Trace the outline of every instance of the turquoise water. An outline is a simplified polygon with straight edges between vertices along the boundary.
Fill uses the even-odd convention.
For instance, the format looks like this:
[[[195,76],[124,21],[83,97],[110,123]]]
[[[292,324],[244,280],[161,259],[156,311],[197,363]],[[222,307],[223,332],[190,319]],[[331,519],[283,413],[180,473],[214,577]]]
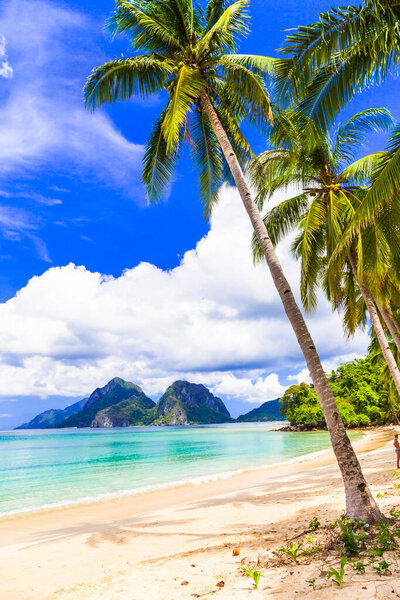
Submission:
[[[219,474],[226,474],[245,468],[287,461],[297,456],[329,448],[330,444],[328,434],[324,432],[290,433],[271,430],[282,424],[275,423],[244,423],[203,426],[177,427],[147,427],[104,429],[44,430],[0,432],[0,514],[38,509],[50,505],[66,504],[98,498],[113,494],[130,493],[143,489],[185,481],[197,482]],[[352,439],[356,439],[362,434],[352,432]]]

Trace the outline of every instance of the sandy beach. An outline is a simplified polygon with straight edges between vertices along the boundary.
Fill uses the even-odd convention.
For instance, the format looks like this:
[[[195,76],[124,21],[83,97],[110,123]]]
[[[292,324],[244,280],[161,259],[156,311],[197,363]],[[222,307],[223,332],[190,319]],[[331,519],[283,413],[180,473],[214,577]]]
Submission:
[[[285,465],[266,467],[237,474],[227,479],[195,485],[186,485],[115,499],[0,519],[0,597],[14,600],[83,599],[175,600],[217,596],[219,600],[244,598],[315,599],[345,598],[351,600],[375,598],[383,599],[400,597],[399,585],[400,557],[393,558],[390,574],[379,577],[368,569],[364,575],[349,572],[341,589],[320,575],[314,562],[263,570],[259,591],[253,590],[250,579],[242,574],[239,565],[255,562],[269,552],[278,549],[306,530],[310,519],[317,515],[323,526],[338,518],[344,507],[344,497],[339,473],[332,452],[326,451],[317,456],[303,458]],[[374,496],[379,492],[383,497],[378,500],[385,513],[399,505],[400,492],[394,488],[391,472],[395,465],[393,449],[390,445],[393,428],[370,430],[355,446]],[[314,591],[305,580],[316,578]],[[233,556],[233,549],[239,549],[239,555]],[[333,558],[328,566],[339,562]]]

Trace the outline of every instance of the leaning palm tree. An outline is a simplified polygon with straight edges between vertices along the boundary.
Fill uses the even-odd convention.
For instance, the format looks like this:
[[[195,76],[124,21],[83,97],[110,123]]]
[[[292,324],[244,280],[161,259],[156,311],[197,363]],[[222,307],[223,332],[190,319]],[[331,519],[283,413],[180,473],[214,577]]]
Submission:
[[[272,60],[265,57],[236,54],[236,40],[248,32],[247,0],[240,0],[227,6],[223,0],[210,0],[205,10],[190,0],[117,0],[117,8],[109,24],[116,33],[123,32],[128,36],[133,50],[146,53],[112,61],[94,69],[85,86],[86,105],[90,109],[138,94],[145,97],[164,90],[166,105],[155,125],[144,156],[143,178],[150,201],[159,198],[168,182],[185,139],[189,141],[193,158],[200,173],[200,192],[208,210],[217,196],[219,187],[230,171],[267,262],[274,282],[302,350],[323,410],[345,486],[348,516],[372,522],[383,518],[371,495],[346,432],[314,344],[277,257],[243,173],[243,168],[252,153],[239,127],[240,120],[246,119],[263,130],[271,116],[271,108],[265,85],[267,75],[272,67]]]
[[[301,260],[301,293],[303,304],[308,311],[315,309],[317,297],[316,290],[322,279],[321,274],[325,269],[325,287],[331,300],[337,305],[343,304],[343,290],[339,283],[342,278],[343,269],[348,267],[361,293],[397,391],[400,396],[400,372],[386,339],[376,300],[382,295],[375,282],[387,275],[390,252],[387,242],[378,225],[359,233],[357,240],[341,256],[342,262],[337,261],[327,271],[326,264],[340,245],[343,232],[351,220],[365,193],[360,183],[368,180],[375,162],[381,160],[382,152],[374,153],[354,161],[355,152],[363,143],[368,132],[389,130],[394,122],[386,109],[369,109],[355,115],[345,124],[339,128],[333,140],[310,120],[299,113],[288,110],[277,116],[269,137],[277,148],[263,153],[253,165],[254,184],[258,186],[260,200],[280,189],[296,185],[301,187],[301,194],[288,199],[269,212],[264,222],[275,245],[291,229],[301,229],[293,245],[295,256]],[[259,243],[255,238],[255,258],[264,258]],[[353,282],[347,277],[348,286]]]
[[[337,113],[353,98],[354,94],[373,84],[379,84],[388,77],[399,72],[400,60],[400,5],[398,0],[366,0],[359,5],[342,7],[321,13],[317,22],[299,28],[288,35],[281,51],[283,58],[275,64],[277,94],[283,104],[295,106],[325,129],[331,125]],[[395,198],[398,205],[398,191],[400,187],[400,125],[394,131],[387,156],[376,168],[373,185],[355,215],[351,227],[352,235],[358,229],[371,223],[384,208],[398,216],[399,208],[393,205]]]

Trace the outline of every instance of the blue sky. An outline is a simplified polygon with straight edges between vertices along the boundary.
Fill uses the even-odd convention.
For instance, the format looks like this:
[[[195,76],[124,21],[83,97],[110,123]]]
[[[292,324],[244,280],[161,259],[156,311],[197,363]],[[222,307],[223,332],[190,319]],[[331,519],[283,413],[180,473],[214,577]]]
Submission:
[[[277,394],[305,367],[268,281],[259,283],[261,270],[250,274],[251,262],[248,257],[232,265],[229,260],[234,222],[246,253],[249,235],[233,190],[226,190],[212,226],[203,219],[194,173],[187,155],[180,162],[167,197],[158,206],[147,206],[139,175],[143,146],[164,100],[162,95],[147,102],[135,100],[90,113],[83,109],[82,88],[91,68],[128,50],[123,38],[111,42],[102,25],[113,8],[113,2],[14,0],[2,2],[0,17],[0,311],[4,318],[0,338],[0,371],[4,384],[0,390],[0,428],[10,427],[50,406],[64,406],[106,382],[108,375],[120,375],[140,383],[155,397],[178,375],[204,382],[227,401],[235,414]],[[330,7],[330,2],[273,2],[251,0],[252,34],[240,47],[243,51],[274,56],[284,37],[284,30],[315,20],[318,12]],[[342,117],[369,106],[386,106],[399,118],[398,81],[393,79],[358,96]],[[321,340],[321,353],[328,365],[364,351],[367,339],[362,334],[346,345],[339,330],[332,341]],[[325,305],[313,319],[316,335],[330,324],[338,330],[338,322]],[[298,274],[284,247],[281,255],[294,283]],[[258,134],[248,134],[256,153],[266,147]],[[385,140],[375,135],[362,152],[380,148]],[[126,303],[121,305],[121,289],[129,280],[134,287],[127,293]],[[287,341],[285,349],[274,351],[279,330]],[[247,297],[236,277],[249,278]],[[220,264],[222,276],[216,269],[212,279],[206,275]],[[213,339],[212,333],[224,323],[225,328]],[[114,322],[124,312],[126,324]],[[253,339],[264,331],[263,344]],[[174,348],[168,348],[168,340],[173,340]],[[223,348],[219,336],[227,342]]]

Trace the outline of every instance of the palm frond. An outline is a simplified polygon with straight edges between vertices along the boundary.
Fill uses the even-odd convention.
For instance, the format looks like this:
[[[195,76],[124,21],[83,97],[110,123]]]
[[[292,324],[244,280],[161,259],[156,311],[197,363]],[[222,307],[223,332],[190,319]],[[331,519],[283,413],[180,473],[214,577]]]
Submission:
[[[164,88],[172,71],[172,65],[165,61],[161,61],[149,55],[145,55],[132,58],[114,60],[95,68],[89,77],[84,89],[85,105],[92,110],[101,105],[127,99],[134,95],[146,97]]]
[[[226,9],[226,0],[210,0],[207,4],[206,13],[205,18],[206,16],[206,29],[209,30],[213,27],[223,14]]]
[[[177,142],[179,136],[179,132],[185,120],[189,110],[199,96],[206,83],[198,69],[193,69],[183,64],[177,76],[171,91],[170,98],[163,123],[163,133],[167,142],[167,150],[169,153]]]
[[[400,178],[400,123],[394,129],[386,152],[383,158],[378,164],[372,179],[373,183],[356,213],[347,235],[352,236],[356,230],[363,226],[372,223],[384,206],[399,200]]]
[[[356,114],[346,123],[338,129],[335,144],[333,151],[334,160],[338,162],[348,162],[353,159],[359,147],[363,145],[367,135],[373,132],[386,132],[392,129],[394,123],[390,112],[384,108],[370,108]]]
[[[226,59],[220,59],[219,63],[222,67],[223,75],[228,86],[231,88],[235,87],[237,95],[241,95],[244,101],[245,110],[247,114],[247,117],[251,124],[257,124],[259,129],[263,129],[264,125],[268,120],[272,121],[272,114],[270,101],[263,80],[258,74],[254,73],[249,69],[237,63],[236,64]]]
[[[114,13],[107,23],[107,28],[115,35],[122,32],[128,36],[134,49],[159,52],[164,50],[177,51],[184,49],[185,39],[181,34],[181,24],[170,10],[167,2],[159,2],[155,0],[129,0],[116,0],[117,7]]]
[[[220,57],[220,60],[229,62],[235,65],[238,65],[251,70],[252,72],[264,77],[268,76],[271,77],[274,75],[274,67],[276,62],[275,58],[260,55],[242,54],[227,54]]]
[[[248,28],[247,24],[248,16],[246,9],[250,0],[239,0],[226,8],[219,18],[205,34],[199,44],[199,50],[204,51],[208,46],[212,48],[217,45],[220,48],[224,48],[235,51],[235,37],[240,36],[245,36],[248,32]]]
[[[269,211],[263,220],[272,243],[276,245],[290,232],[297,227],[302,218],[305,216],[308,206],[308,199],[306,194],[300,194],[300,195],[287,199]],[[254,262],[257,263],[264,259],[264,254],[255,235],[253,235],[252,244],[252,249]]]
[[[210,214],[212,206],[217,202],[220,188],[223,182],[223,166],[221,149],[206,114],[202,109],[192,111],[190,132],[192,137],[191,152],[193,160],[199,172],[199,181],[200,195],[205,208],[206,215]]]
[[[376,170],[379,163],[380,165],[385,154],[384,152],[374,152],[359,159],[350,164],[341,172],[340,179],[342,181],[350,183],[354,185],[360,185],[367,184]]]
[[[148,200],[151,202],[157,202],[162,196],[171,179],[176,162],[178,160],[180,147],[176,145],[171,152],[167,152],[167,144],[163,132],[163,127],[166,111],[163,111],[156,123],[147,144],[143,160],[143,165],[142,180],[146,188]],[[180,131],[180,139],[182,140],[184,131]]]

